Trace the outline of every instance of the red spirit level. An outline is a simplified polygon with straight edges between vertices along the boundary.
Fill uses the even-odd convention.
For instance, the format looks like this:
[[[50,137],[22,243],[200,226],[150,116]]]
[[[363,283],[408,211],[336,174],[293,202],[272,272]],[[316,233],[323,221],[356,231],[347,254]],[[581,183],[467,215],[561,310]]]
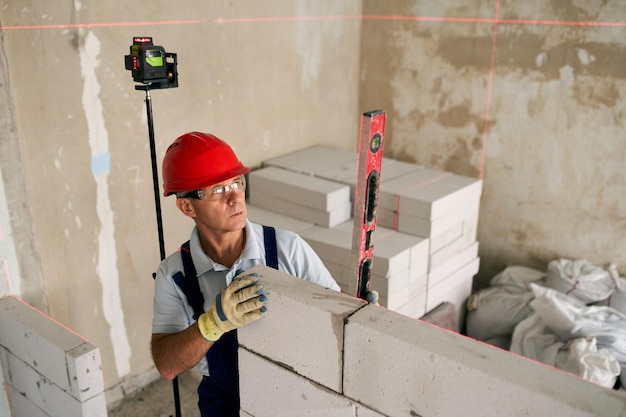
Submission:
[[[378,200],[383,152],[383,145],[386,117],[386,113],[380,110],[374,110],[363,114],[361,118],[360,137],[358,149],[357,179],[354,194],[354,221],[352,247],[351,277],[353,277],[348,291],[358,298],[372,302],[378,301],[372,299],[370,291],[373,257],[372,235],[376,225]]]

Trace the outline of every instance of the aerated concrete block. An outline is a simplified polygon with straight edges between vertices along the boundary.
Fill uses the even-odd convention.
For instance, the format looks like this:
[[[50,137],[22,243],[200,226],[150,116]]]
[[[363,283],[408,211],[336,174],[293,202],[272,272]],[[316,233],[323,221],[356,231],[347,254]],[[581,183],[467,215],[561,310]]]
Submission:
[[[458,254],[443,262],[438,265],[428,273],[428,287],[431,288],[435,286],[472,261],[478,256],[478,251],[479,243],[475,242]]]
[[[427,296],[426,311],[429,312],[443,302],[448,302],[455,305],[458,315],[458,323],[465,323],[466,308],[465,304],[467,299],[471,293],[473,284],[473,277],[478,272],[479,264],[479,258],[475,258],[434,286],[429,286]]]
[[[623,416],[626,411],[626,399],[620,394],[541,364],[459,335],[424,322],[406,317],[384,309],[368,305],[349,318],[345,330],[345,348],[344,395],[387,416],[447,417],[452,416],[479,417],[566,416],[570,417]]]
[[[293,372],[288,364],[275,362],[270,358],[264,358],[244,348],[239,348],[240,387],[241,407],[245,411],[245,415],[257,417],[282,417],[305,416],[344,417],[385,417],[346,397]]]
[[[25,397],[23,393],[18,392],[16,389],[9,385],[7,391],[8,395],[10,399],[10,403],[12,416],[44,417],[50,417],[50,415],[30,401]]]
[[[383,183],[381,181],[379,200],[380,209],[393,211],[399,213],[400,218],[405,215],[431,220],[451,212],[460,207],[465,202],[479,199],[482,191],[482,181],[474,178],[457,175],[438,170],[425,168],[416,172],[405,175]]]
[[[31,403],[51,417],[81,417],[85,416],[106,417],[107,413],[106,402],[103,391],[92,392],[87,400],[78,400],[73,394],[68,392],[61,387],[13,354],[9,352],[6,356],[6,363],[7,383],[16,390],[25,401]],[[78,380],[75,387],[82,386]],[[13,409],[16,415],[20,415],[17,410]],[[25,409],[32,406],[24,404]]]
[[[329,211],[319,210],[296,203],[265,194],[251,193],[249,200],[251,204],[272,211],[321,226],[328,227],[333,227],[349,219],[351,215],[351,205],[348,201],[344,206],[337,207]]]
[[[0,300],[0,344],[27,365],[31,367],[39,374],[80,401],[85,401],[92,396],[97,395],[104,390],[99,349],[86,341],[73,332],[47,317],[27,304],[11,297]]]
[[[371,290],[377,291],[380,297],[379,304],[385,307],[394,310],[404,305],[421,293],[426,293],[427,275],[417,278],[409,277],[408,271],[394,276],[388,277],[373,274],[370,279]],[[348,291],[350,291],[351,284],[354,285],[353,279],[356,283],[356,273],[344,265],[340,265],[324,261],[326,266],[344,293],[351,295]],[[425,302],[422,308],[425,308]]]
[[[264,161],[262,166],[272,166],[310,175],[316,175],[320,172],[339,166],[348,162],[357,160],[358,156],[356,152],[346,150],[326,145],[315,145],[292,153]]]
[[[316,174],[319,177],[345,184],[350,186],[350,195],[352,202],[354,198],[354,191],[357,180],[357,174],[358,162],[355,158],[355,160],[336,167],[321,171]],[[380,182],[383,183],[404,175],[423,169],[420,165],[399,161],[383,157],[382,161]]]
[[[422,317],[426,312],[426,303],[427,291],[423,290],[415,295],[405,304],[395,308],[391,310],[395,312],[411,318],[417,319]]]
[[[350,201],[350,188],[346,185],[305,174],[297,173],[276,167],[267,167],[249,172],[249,195],[252,202],[257,194],[262,194],[295,203],[307,207],[323,211],[330,211],[338,207],[349,205]]]
[[[428,264],[428,243],[427,239],[396,232],[382,227],[376,227],[372,236],[372,243],[374,247],[374,257],[372,267],[373,274],[385,277],[395,276],[406,271],[412,276],[418,277],[427,272]],[[301,237],[309,243],[323,260],[340,265],[350,266],[352,250],[353,224],[351,220],[338,225],[332,228],[313,227],[300,232]]]
[[[472,244],[476,240],[479,215],[478,212],[468,216],[454,226],[439,234],[430,237],[430,247],[431,261],[438,262],[437,258],[442,256],[446,258],[450,257]]]
[[[291,231],[297,233],[313,226],[313,223],[300,220],[290,216],[285,215],[250,204],[246,204],[248,219],[252,222],[277,228]]]
[[[337,291],[331,290],[262,265],[258,265],[245,272],[256,272],[261,275],[260,282],[265,285],[268,299],[266,316],[237,331],[240,345],[277,363],[287,364],[295,372],[337,392],[341,392],[343,360],[343,319],[366,304],[362,301]]]

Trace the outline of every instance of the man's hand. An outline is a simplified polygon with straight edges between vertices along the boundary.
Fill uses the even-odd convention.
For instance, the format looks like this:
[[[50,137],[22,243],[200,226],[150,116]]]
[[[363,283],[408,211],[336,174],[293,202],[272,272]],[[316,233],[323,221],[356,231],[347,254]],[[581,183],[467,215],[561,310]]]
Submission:
[[[220,338],[222,334],[229,331],[246,325],[258,319],[264,315],[267,309],[265,306],[267,299],[265,295],[265,288],[260,284],[258,284],[258,274],[254,273],[246,276],[235,278],[225,290],[218,294],[209,310],[201,315],[198,320],[198,326],[202,335],[206,340],[214,342]]]

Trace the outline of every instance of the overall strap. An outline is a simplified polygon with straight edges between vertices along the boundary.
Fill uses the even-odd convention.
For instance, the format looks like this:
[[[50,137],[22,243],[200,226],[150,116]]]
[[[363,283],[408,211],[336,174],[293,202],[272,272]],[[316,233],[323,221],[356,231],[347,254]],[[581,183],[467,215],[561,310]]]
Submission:
[[[172,277],[181,290],[186,296],[194,311],[193,319],[197,320],[200,315],[204,313],[204,298],[200,289],[195,266],[194,266],[190,251],[190,242],[188,241],[181,245],[181,251],[180,249],[184,270],[184,274],[180,272],[177,273]]]
[[[275,229],[272,227],[263,225],[264,242],[266,255],[266,265],[277,270],[278,270],[278,266],[277,247]]]
[[[209,415],[225,415],[228,409],[234,416],[239,409],[238,350],[237,330],[226,333],[216,341],[206,354],[210,375],[204,377],[198,389],[200,409]],[[203,312],[204,299],[199,286],[197,272],[193,263],[189,247],[189,240],[181,246],[181,254],[185,273],[179,272],[174,275],[173,279],[187,297],[189,304],[193,307],[195,321]],[[263,226],[266,257],[266,265],[278,270],[277,244],[274,227]]]

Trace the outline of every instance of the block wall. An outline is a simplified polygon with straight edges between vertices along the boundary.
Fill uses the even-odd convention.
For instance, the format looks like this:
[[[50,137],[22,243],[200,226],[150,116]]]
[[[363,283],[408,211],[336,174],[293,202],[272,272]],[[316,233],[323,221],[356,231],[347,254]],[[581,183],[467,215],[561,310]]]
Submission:
[[[24,302],[12,297],[0,299],[0,356],[12,415],[16,417],[107,417],[107,412],[100,354],[99,349],[68,329],[44,315]]]
[[[362,417],[399,416],[422,417],[558,416],[579,417],[604,416],[609,417],[626,416],[626,397],[623,393],[598,386],[571,375],[432,325],[324,288],[260,265],[248,272],[259,272],[266,287],[269,300],[268,315],[239,331],[239,350],[242,416],[258,417],[303,416]]]

